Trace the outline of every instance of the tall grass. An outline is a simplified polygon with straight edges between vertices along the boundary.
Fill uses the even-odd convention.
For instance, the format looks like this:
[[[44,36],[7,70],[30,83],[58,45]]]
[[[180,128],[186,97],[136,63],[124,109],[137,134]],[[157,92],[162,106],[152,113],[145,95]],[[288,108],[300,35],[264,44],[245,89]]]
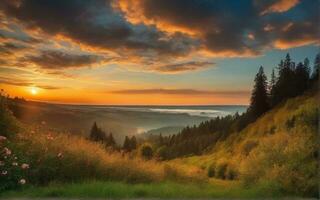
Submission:
[[[252,187],[268,187],[270,190],[293,195],[318,197],[318,184],[319,180],[318,173],[319,168],[318,163],[318,153],[319,145],[318,130],[319,126],[318,121],[319,104],[316,95],[307,95],[291,99],[270,111],[239,133],[235,133],[224,141],[217,144],[208,155],[189,157],[190,158],[177,159],[171,162],[189,165],[194,165],[208,170],[207,174],[213,177],[225,179],[229,179],[233,177],[240,180],[244,185]],[[235,174],[234,177],[229,175]]]
[[[30,187],[20,191],[14,191],[3,193],[0,197],[33,197],[31,198],[40,197],[56,197],[79,198],[142,198],[178,198],[182,199],[191,198],[257,198],[262,196],[267,197],[278,197],[282,195],[270,191],[266,188],[261,187],[253,188],[245,188],[236,183],[223,182],[225,183],[214,182],[202,184],[186,183],[183,184],[174,182],[165,182],[145,184],[143,183],[135,184],[131,184],[120,182],[96,182],[92,181],[90,182],[67,184],[55,184],[44,187]]]
[[[150,182],[157,182],[165,180],[188,181],[198,180],[201,175],[197,174],[190,170],[179,169],[177,166],[165,164],[154,161],[146,161],[139,158],[129,158],[128,156],[115,152],[107,152],[103,145],[89,141],[81,137],[71,135],[33,130],[23,132],[18,134],[13,143],[16,145],[13,148],[29,160],[30,166],[28,180],[32,183],[41,185],[56,181],[57,182],[84,181],[88,180],[123,181],[131,183]]]

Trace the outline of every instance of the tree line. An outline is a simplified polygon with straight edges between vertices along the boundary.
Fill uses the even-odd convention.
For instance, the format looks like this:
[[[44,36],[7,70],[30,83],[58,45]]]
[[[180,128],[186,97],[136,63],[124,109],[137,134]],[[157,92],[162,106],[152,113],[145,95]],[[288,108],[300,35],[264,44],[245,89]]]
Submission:
[[[191,155],[198,155],[203,153],[208,150],[219,141],[226,139],[230,134],[241,131],[243,129],[249,124],[253,122],[262,115],[269,110],[288,99],[302,94],[309,89],[310,89],[316,86],[319,79],[320,59],[320,54],[317,54],[313,66],[313,70],[311,70],[310,63],[307,57],[303,62],[294,63],[288,53],[285,58],[281,60],[277,67],[272,70],[270,82],[268,82],[267,77],[262,66],[259,69],[254,80],[254,86],[251,95],[250,104],[246,112],[241,114],[237,113],[233,115],[229,115],[224,117],[218,117],[201,123],[197,126],[190,127],[188,126],[177,134],[164,137],[161,135],[150,139],[156,147],[156,155],[161,159],[170,159],[182,156]]]
[[[89,138],[91,140],[95,142],[99,142],[105,145],[106,148],[110,148],[114,150],[123,150],[126,152],[130,152],[136,149],[137,147],[137,140],[135,136],[130,137],[126,136],[124,142],[122,146],[117,145],[112,133],[111,132],[108,136],[100,127],[99,128],[96,122],[94,122],[90,131]]]

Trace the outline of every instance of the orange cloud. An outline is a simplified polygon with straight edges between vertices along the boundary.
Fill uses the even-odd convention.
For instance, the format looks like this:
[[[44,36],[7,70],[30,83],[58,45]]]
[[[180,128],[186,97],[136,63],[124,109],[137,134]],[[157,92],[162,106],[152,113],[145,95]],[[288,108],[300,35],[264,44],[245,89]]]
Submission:
[[[280,0],[278,1],[277,1],[273,4],[268,7],[268,8],[264,10],[259,14],[264,15],[268,13],[279,12],[277,13],[284,12],[285,12],[296,6],[299,2],[301,0]]]

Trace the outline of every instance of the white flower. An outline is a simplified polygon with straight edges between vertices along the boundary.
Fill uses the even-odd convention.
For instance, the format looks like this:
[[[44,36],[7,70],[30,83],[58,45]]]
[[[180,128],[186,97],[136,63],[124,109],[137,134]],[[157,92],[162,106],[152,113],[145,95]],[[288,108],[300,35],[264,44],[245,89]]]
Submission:
[[[7,175],[8,172],[5,170],[1,172],[1,175]]]
[[[23,163],[21,166],[22,169],[28,169],[29,168],[29,164]]]
[[[13,162],[12,165],[14,166],[18,166],[18,163],[17,162]]]
[[[11,150],[6,147],[4,149],[5,155],[11,155],[12,151],[11,153]]]
[[[24,179],[22,179],[18,182],[23,185],[26,183],[26,180]]]
[[[61,153],[58,153],[57,157],[60,158],[64,157],[62,156],[64,155],[60,152]]]

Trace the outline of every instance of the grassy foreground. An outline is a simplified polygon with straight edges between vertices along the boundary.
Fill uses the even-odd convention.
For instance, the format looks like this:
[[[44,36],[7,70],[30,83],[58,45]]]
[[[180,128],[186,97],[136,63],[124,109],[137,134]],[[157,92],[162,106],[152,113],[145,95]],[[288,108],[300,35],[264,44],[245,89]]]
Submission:
[[[81,183],[65,184],[55,184],[44,187],[31,187],[25,188],[19,191],[11,191],[3,193],[0,197],[55,197],[100,198],[136,198],[140,197],[153,198],[254,198],[261,197],[261,194],[267,195],[264,197],[279,197],[280,194],[262,187],[256,188],[243,188],[238,182],[232,181],[227,181],[211,180],[210,183],[197,184],[191,183],[183,183],[165,182],[145,184],[146,183],[136,184],[131,184],[119,182],[107,182],[93,181]]]

